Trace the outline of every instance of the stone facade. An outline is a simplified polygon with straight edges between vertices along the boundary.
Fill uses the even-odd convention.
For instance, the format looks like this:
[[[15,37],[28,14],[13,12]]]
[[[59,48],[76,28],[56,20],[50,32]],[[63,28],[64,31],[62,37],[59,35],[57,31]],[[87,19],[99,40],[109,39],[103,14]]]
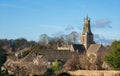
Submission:
[[[82,44],[85,46],[86,50],[88,49],[90,45],[94,43],[93,39],[93,35],[91,31],[90,22],[90,20],[87,16],[84,21],[83,31],[81,35],[81,39],[80,37],[81,41],[81,45]]]

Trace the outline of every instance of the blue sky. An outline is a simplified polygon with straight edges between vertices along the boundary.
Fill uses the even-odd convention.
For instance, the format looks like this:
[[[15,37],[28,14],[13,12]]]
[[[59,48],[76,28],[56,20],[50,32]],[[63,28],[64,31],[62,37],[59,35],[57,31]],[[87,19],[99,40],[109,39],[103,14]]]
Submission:
[[[71,32],[72,31],[76,31],[79,33],[81,33],[83,26],[84,17],[89,16],[91,20],[91,27],[96,39],[111,40],[120,40],[120,0],[0,0],[0,38],[2,39],[6,38],[8,39],[25,38],[29,40],[38,40],[40,35],[41,34],[45,33],[51,36],[56,33],[60,32],[64,34],[67,34]]]

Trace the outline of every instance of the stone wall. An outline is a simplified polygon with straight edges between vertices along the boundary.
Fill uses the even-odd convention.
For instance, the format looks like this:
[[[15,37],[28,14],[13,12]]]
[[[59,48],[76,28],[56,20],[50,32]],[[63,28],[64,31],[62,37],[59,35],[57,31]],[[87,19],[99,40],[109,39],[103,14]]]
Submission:
[[[70,50],[70,48],[68,47],[57,47],[58,50]]]
[[[120,71],[105,71],[91,70],[78,70],[76,71],[71,71],[67,72],[74,76],[120,76]]]

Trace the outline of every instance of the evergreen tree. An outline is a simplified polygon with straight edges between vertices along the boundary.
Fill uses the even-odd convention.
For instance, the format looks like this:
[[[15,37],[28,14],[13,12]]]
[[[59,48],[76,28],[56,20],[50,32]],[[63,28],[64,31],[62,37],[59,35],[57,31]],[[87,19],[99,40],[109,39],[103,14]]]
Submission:
[[[7,58],[6,57],[6,52],[1,46],[0,48],[0,76],[1,76],[1,68],[2,66],[5,62]]]
[[[109,65],[111,67],[115,69],[116,70],[120,70],[120,41],[114,41],[112,44],[112,49],[109,53],[105,58],[105,60]]]

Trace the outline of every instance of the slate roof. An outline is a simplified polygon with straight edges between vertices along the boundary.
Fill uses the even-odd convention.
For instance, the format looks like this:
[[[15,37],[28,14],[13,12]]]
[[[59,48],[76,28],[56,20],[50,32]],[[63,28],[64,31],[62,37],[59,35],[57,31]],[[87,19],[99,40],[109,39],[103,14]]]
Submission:
[[[86,51],[84,45],[80,44],[73,44],[72,46],[74,50],[80,53],[84,53]]]
[[[99,51],[101,51],[99,50],[103,47],[102,46],[101,44],[91,44],[87,51],[87,53],[97,53]]]
[[[32,52],[25,57],[24,59],[28,61],[32,61],[33,59],[33,55],[38,55],[36,54],[43,55],[43,57],[47,59],[49,61],[53,61],[57,59],[58,60],[66,61],[67,60],[73,57],[74,56],[76,56],[80,53],[67,51],[51,50],[39,50],[41,51],[36,51]]]
[[[51,50],[48,50],[44,51],[40,51],[42,55],[43,53],[47,59],[51,61],[56,60],[56,59],[65,61],[73,57],[74,56],[75,56],[79,53],[74,52],[74,53],[69,51],[65,51]]]

